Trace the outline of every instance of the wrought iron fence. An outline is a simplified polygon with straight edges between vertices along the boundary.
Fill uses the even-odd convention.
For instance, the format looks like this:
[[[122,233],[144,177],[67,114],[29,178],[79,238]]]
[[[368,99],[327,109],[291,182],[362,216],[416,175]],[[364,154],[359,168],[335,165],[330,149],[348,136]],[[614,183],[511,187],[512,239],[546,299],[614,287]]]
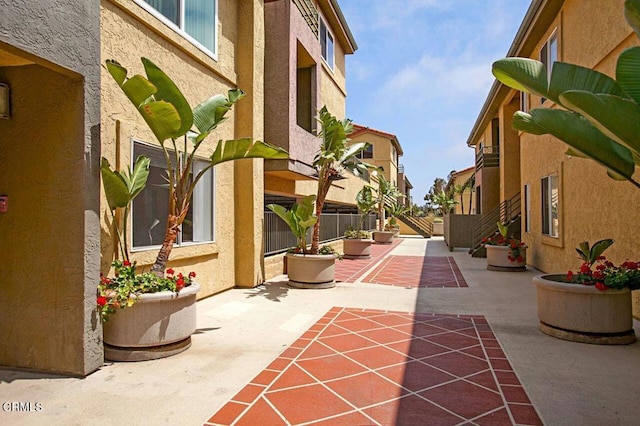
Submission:
[[[268,211],[264,213],[264,231],[265,255],[270,255],[286,251],[288,248],[296,246],[297,242],[288,225],[273,212]],[[323,213],[321,217],[320,230],[320,242],[323,243],[341,238],[348,229],[357,227],[360,215],[356,214],[332,213]],[[375,229],[377,216],[373,214],[369,214],[364,220],[363,229],[367,230],[371,230]],[[310,229],[307,236],[308,243],[311,243],[311,236],[312,230]]]

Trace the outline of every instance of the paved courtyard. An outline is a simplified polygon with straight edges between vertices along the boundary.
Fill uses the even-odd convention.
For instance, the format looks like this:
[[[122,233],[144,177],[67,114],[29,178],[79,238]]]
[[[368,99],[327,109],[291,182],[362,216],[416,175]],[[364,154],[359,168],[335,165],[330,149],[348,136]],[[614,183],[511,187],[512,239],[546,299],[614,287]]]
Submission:
[[[308,424],[319,425],[499,425],[506,424],[595,425],[609,424],[634,425],[640,417],[640,344],[612,347],[565,342],[542,334],[537,328],[535,290],[530,280],[538,271],[511,273],[486,271],[484,259],[473,259],[464,251],[449,252],[442,239],[403,238],[388,246],[375,246],[371,261],[339,261],[336,276],[343,281],[331,290],[300,290],[287,287],[285,275],[254,289],[235,289],[198,302],[198,330],[188,351],[170,358],[142,363],[109,363],[88,378],[80,379],[0,369],[0,402],[39,402],[41,410],[17,413],[0,411],[0,424],[22,425],[147,424],[193,425],[213,424],[264,425]],[[636,334],[640,334],[640,323],[634,322]]]

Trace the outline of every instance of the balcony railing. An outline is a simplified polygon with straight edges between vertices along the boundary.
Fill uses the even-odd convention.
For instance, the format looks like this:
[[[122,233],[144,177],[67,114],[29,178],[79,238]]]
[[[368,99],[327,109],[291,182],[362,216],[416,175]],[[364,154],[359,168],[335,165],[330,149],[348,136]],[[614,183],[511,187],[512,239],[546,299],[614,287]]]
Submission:
[[[273,212],[268,211],[264,213],[264,229],[265,255],[269,255],[286,251],[288,248],[296,246],[297,242],[288,225]],[[321,217],[320,230],[320,242],[322,243],[338,239],[343,236],[345,231],[351,228],[356,229],[360,218],[359,214],[323,213]],[[363,229],[368,230],[373,230],[376,226],[376,215],[371,214],[366,217],[363,225]],[[310,229],[307,236],[307,242],[311,244],[311,235],[312,229]]]
[[[476,155],[476,170],[485,167],[499,167],[500,163],[499,154],[499,146],[484,146]]]
[[[311,0],[293,0],[293,2],[297,7],[310,28],[315,35],[318,36],[319,30],[318,12]]]
[[[398,167],[398,173],[404,173],[405,171],[404,165],[402,164],[401,163]]]

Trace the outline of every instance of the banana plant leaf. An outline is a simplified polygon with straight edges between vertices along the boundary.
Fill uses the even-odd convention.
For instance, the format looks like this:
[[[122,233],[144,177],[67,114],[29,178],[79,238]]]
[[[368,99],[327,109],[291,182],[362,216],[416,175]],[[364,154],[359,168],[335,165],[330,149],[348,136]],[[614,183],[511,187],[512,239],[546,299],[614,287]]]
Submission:
[[[129,168],[127,173],[112,170],[110,165],[107,159],[103,157],[101,163],[101,172],[103,185],[109,206],[111,210],[127,207],[133,200],[144,188],[147,182],[149,173],[150,159],[145,156],[140,156],[135,160],[133,171]]]
[[[616,79],[623,90],[638,104],[640,104],[640,47],[632,47],[622,52],[618,58],[616,68]]]
[[[610,95],[596,94],[583,91],[568,91],[560,95],[564,104],[570,109],[579,113],[590,121],[599,130],[608,137],[631,150],[635,154],[640,155],[640,106],[632,100]]]
[[[625,0],[625,17],[628,23],[633,29],[638,37],[640,37],[640,0]]]
[[[634,172],[635,167],[631,151],[611,140],[594,127],[587,119],[573,112],[554,109],[538,108],[532,110],[529,114],[519,111],[514,114],[513,128],[522,131],[539,135],[544,134],[551,134],[564,142],[572,148],[607,168],[610,176],[619,180],[630,179]]]
[[[217,146],[214,152],[210,158],[212,166],[228,161],[245,158],[285,159],[288,158],[288,153],[283,149],[261,141],[256,141],[250,138],[243,138],[235,140],[219,141]]]
[[[526,58],[506,58],[494,62],[492,72],[497,79],[504,84],[517,90],[535,94],[551,100],[556,103],[563,105],[559,97],[560,94],[568,90],[584,90],[595,93],[607,93],[626,97],[624,91],[611,77],[591,69],[572,64],[560,62],[554,62],[550,82],[548,83],[545,65],[537,60]]]

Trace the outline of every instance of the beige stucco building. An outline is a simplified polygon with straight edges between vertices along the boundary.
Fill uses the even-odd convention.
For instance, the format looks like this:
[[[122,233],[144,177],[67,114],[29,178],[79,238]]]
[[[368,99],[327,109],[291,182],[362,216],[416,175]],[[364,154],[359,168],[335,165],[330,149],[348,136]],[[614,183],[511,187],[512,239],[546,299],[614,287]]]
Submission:
[[[367,142],[372,146],[362,154],[363,160],[373,165],[382,169],[384,177],[395,187],[400,187],[400,180],[405,180],[404,168],[402,168],[402,176],[399,176],[400,165],[399,158],[403,155],[403,151],[396,135],[361,125],[355,124],[353,132],[350,137],[353,142]],[[406,186],[404,181],[402,185]]]
[[[605,169],[591,161],[566,155],[567,146],[550,135],[538,136],[515,131],[511,127],[513,112],[541,107],[556,108],[551,102],[536,96],[527,96],[495,82],[467,141],[476,151],[476,191],[478,199],[478,212],[484,214],[516,195],[521,200],[522,238],[529,247],[527,258],[528,264],[546,272],[562,272],[579,267],[574,248],[582,241],[594,242],[604,238],[613,238],[616,242],[605,254],[614,262],[638,258],[640,254],[637,231],[637,206],[640,202],[640,192],[629,183],[608,179]],[[556,60],[580,65],[614,76],[617,56],[626,48],[640,43],[624,19],[624,0],[589,1],[569,0],[534,0],[528,11],[507,55],[534,58],[550,65]]]
[[[56,372],[80,376],[88,374],[102,365],[101,325],[96,313],[96,290],[100,269],[100,218],[103,212],[100,207],[99,191],[100,123],[99,6],[97,2],[63,2],[53,1],[21,2],[2,0],[0,4],[0,106],[0,194],[3,198],[0,222],[0,365]]]
[[[446,191],[452,193],[454,199],[457,203],[454,207],[453,214],[475,214],[476,210],[475,173],[477,169],[473,166],[451,174],[446,186]],[[462,193],[455,192],[454,188],[465,188]]]

